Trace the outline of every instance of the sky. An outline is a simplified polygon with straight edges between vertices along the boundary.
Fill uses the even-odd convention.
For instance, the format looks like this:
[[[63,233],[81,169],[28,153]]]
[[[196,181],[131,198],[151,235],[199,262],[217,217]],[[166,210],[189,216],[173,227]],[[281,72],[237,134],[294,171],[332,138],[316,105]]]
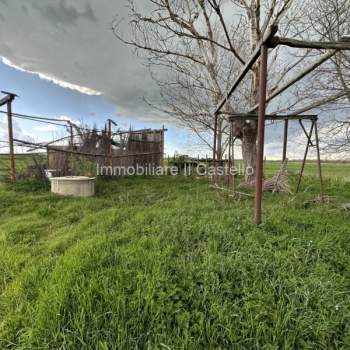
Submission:
[[[110,28],[114,17],[125,18],[123,30],[127,30],[127,9],[125,0],[0,0],[0,90],[10,91],[19,95],[13,106],[14,112],[26,114],[72,120],[102,127],[107,118],[113,118],[121,128],[144,128],[159,128],[164,125],[168,129],[165,140],[166,153],[172,155],[175,151],[186,154],[209,153],[207,149],[190,148],[193,142],[191,133],[154,110],[144,102],[144,98],[155,100],[159,95],[159,91],[140,59],[134,55],[131,49],[118,41]],[[14,123],[15,137],[28,139],[37,142],[51,140],[64,134],[64,128],[16,119]],[[268,157],[275,158],[281,154],[282,129],[279,125],[267,134],[266,152]],[[7,140],[6,115],[0,115],[0,140]],[[295,146],[291,151],[295,157],[301,155],[303,147]],[[146,0],[138,0],[138,4],[147,4]]]

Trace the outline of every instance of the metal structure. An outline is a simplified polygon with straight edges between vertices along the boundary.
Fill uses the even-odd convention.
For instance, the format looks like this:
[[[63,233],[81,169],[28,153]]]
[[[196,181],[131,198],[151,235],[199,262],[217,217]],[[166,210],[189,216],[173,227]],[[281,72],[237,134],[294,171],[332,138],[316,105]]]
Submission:
[[[16,139],[12,140],[19,145],[30,148],[30,150],[47,150],[47,165],[50,170],[55,171],[55,175],[59,176],[74,175],[82,175],[81,172],[91,173],[97,166],[106,168],[109,173],[104,175],[113,175],[113,169],[116,167],[126,168],[139,166],[144,168],[148,166],[158,167],[162,165],[164,152],[164,134],[167,130],[163,128],[158,130],[149,129],[124,131],[120,129],[112,133],[111,126],[114,122],[108,121],[106,130],[94,131],[95,130],[79,132],[75,135],[71,133],[66,137],[43,144],[36,143],[29,141]],[[65,140],[69,140],[69,145],[54,144]]]
[[[296,192],[297,194],[299,191],[301,182],[303,175],[308,154],[310,146],[316,148],[317,157],[318,173],[320,185],[320,197],[323,198],[324,196],[323,182],[321,161],[320,154],[319,139],[317,125],[318,119],[318,115],[265,115],[265,120],[276,121],[284,121],[283,143],[282,158],[283,163],[287,158],[288,130],[289,125],[289,121],[298,121],[301,128],[307,140],[307,142],[298,181]],[[254,114],[233,114],[227,113],[230,124],[230,135],[233,131],[233,123],[238,120],[258,120],[258,115]],[[302,121],[307,121],[311,122],[310,130],[308,132]],[[232,157],[229,151],[229,164],[233,163],[232,162]],[[315,137],[315,145],[312,141],[312,138],[313,134]]]
[[[219,104],[214,113],[215,120],[214,127],[214,147],[213,156],[215,164],[217,157],[217,135],[218,119],[222,109],[245,77],[260,57],[259,103],[250,110],[249,113],[255,113],[258,108],[257,149],[256,174],[255,199],[255,222],[257,225],[261,224],[261,220],[263,176],[263,165],[264,149],[265,129],[266,111],[267,103],[279,95],[311,72],[334,55],[339,50],[350,50],[350,43],[348,40],[332,42],[304,41],[287,38],[283,38],[276,36],[278,30],[278,26],[274,25],[269,28],[250,58],[244,66],[227,94]],[[333,50],[325,54],[316,62],[302,71],[302,72],[267,97],[267,78],[268,74],[267,70],[268,54],[268,50],[275,48],[280,45],[298,48],[314,49]],[[318,159],[320,158],[319,149],[319,144],[317,132],[317,122],[312,123],[312,129],[315,128]],[[288,124],[285,127],[285,141],[287,136]],[[308,139],[308,146],[310,146],[312,130]],[[319,166],[319,173],[322,187],[322,174]],[[250,120],[249,114],[243,118]],[[318,107],[316,103],[314,108]],[[307,156],[307,150],[304,155]],[[320,194],[323,195],[323,189]],[[343,94],[338,97],[345,96]],[[285,119],[290,121],[290,118]],[[298,114],[304,113],[302,111]]]
[[[164,149],[164,135],[167,130],[163,125],[162,129],[122,130],[118,127],[116,131],[112,131],[112,126],[118,126],[114,121],[108,119],[104,129],[89,128],[77,125],[68,120],[22,114],[12,112],[11,104],[17,95],[12,93],[2,92],[8,95],[0,100],[0,106],[7,105],[7,111],[0,111],[0,113],[6,113],[8,118],[8,129],[9,141],[0,141],[9,147],[9,169],[7,169],[11,181],[16,181],[15,162],[15,154],[14,145],[27,148],[27,152],[40,152],[31,155],[44,155],[43,151],[47,151],[47,163],[49,170],[55,170],[62,175],[72,175],[68,172],[80,172],[85,171],[89,166],[96,169],[96,165],[107,167],[112,172],[113,167],[131,167],[140,166],[145,167],[149,165],[155,167],[163,165]],[[56,125],[69,132],[67,136],[48,142],[34,142],[14,138],[12,121],[13,117],[25,120]],[[35,162],[38,169],[40,165]]]
[[[7,96],[1,99],[0,102],[0,107],[4,105],[7,105],[7,116],[8,122],[9,152],[9,178],[11,181],[15,181],[16,179],[15,165],[14,146],[13,132],[12,115],[12,103],[17,96],[16,94],[4,91],[1,91],[2,93],[7,95]]]

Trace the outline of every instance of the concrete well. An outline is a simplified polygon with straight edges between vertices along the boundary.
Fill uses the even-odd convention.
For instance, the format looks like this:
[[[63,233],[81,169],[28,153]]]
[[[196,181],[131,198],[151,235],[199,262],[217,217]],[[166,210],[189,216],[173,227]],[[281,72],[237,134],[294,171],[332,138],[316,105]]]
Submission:
[[[87,197],[94,196],[95,192],[95,178],[86,177],[82,176],[67,176],[63,177],[53,177],[49,179],[51,183],[51,192],[57,194],[66,196],[83,197]]]

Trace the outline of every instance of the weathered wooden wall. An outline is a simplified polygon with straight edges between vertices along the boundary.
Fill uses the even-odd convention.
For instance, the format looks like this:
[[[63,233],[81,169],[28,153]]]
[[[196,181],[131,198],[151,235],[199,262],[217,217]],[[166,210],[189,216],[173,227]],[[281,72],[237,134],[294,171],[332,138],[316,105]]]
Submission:
[[[89,139],[88,145],[80,144],[74,146],[74,149],[70,146],[60,146],[62,152],[58,151],[56,145],[55,150],[48,149],[48,168],[56,170],[58,175],[83,175],[88,172],[94,172],[98,163],[101,166],[125,167],[148,166],[163,166],[164,144],[164,129],[156,130],[146,129],[148,130],[121,132],[117,133],[113,136],[112,151],[110,154],[109,149],[110,140],[106,134],[102,135],[93,147]]]

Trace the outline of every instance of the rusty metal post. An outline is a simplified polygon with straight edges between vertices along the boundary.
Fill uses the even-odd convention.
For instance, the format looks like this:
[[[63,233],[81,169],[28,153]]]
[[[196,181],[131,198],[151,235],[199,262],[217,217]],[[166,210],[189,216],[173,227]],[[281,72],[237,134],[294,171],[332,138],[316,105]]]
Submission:
[[[319,141],[318,128],[317,123],[317,119],[315,122],[315,136],[316,140],[317,158],[318,168],[318,172],[320,183],[320,193],[321,199],[323,202],[324,198],[324,189],[323,182],[322,169],[320,153]]]
[[[8,126],[9,148],[9,177],[11,181],[16,181],[15,164],[14,147],[13,134],[12,113],[12,104],[13,98],[12,98],[7,102],[7,106]]]
[[[255,203],[255,221],[256,225],[260,225],[262,220],[261,219],[262,198],[263,182],[264,151],[265,122],[266,106],[267,78],[267,76],[268,46],[264,44],[261,48],[260,74],[259,91],[259,104],[258,121],[257,150],[256,173]]]
[[[229,159],[228,160],[228,172],[227,176],[228,182],[227,180],[228,189],[230,189],[231,185],[231,176],[232,158],[232,122],[230,122],[229,136],[228,151],[229,149],[228,155]]]
[[[307,140],[307,145],[305,151],[303,160],[301,170],[299,177],[297,186],[296,193],[298,193],[300,188],[301,182],[303,175],[307,158],[308,152],[310,145],[311,143],[312,145],[311,138],[312,136],[315,123],[314,119],[312,122],[312,124],[310,130],[309,135],[307,135],[308,141]]]
[[[215,114],[214,127],[214,132],[213,149],[213,165],[215,170],[214,177],[213,176],[214,183],[217,183],[217,178],[216,174],[217,168],[217,160],[216,162],[217,156],[217,136],[218,120],[218,116],[219,115]]]
[[[288,134],[288,126],[289,122],[288,119],[285,119],[284,124],[284,133],[283,146],[283,150],[282,161],[284,162],[286,160],[287,156],[287,152]]]
[[[233,166],[236,171],[235,158],[235,152],[234,147],[237,137],[233,138],[232,143],[231,153],[232,161],[232,168]],[[235,179],[236,174],[233,174],[232,177],[232,191],[235,192],[235,188],[236,178]],[[232,132],[233,134],[233,131]]]

